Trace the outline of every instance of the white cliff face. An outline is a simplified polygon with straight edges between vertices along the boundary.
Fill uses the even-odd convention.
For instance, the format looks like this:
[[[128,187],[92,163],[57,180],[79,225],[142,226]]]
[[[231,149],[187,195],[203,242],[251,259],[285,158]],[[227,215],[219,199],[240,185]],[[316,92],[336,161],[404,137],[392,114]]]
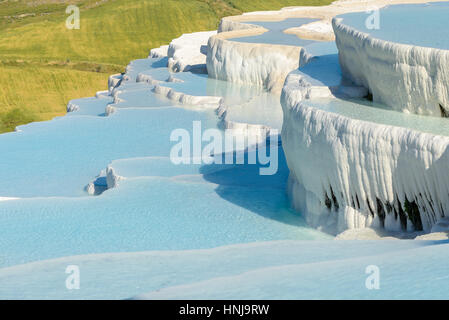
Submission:
[[[449,137],[360,120],[316,107],[323,99],[337,100],[334,96],[360,98],[367,95],[365,84],[355,81],[358,85],[342,80],[336,49],[322,43],[311,45],[302,50],[298,47],[234,42],[226,39],[245,35],[263,33],[265,29],[236,21],[223,19],[218,35],[205,33],[185,35],[173,41],[168,48],[152,51],[151,55],[168,55],[168,65],[171,71],[186,71],[193,66],[207,63],[209,77],[239,83],[249,83],[274,91],[278,91],[288,73],[301,65],[301,69],[288,75],[282,94],[283,122],[283,146],[290,171],[288,190],[293,206],[303,213],[309,224],[334,234],[348,229],[372,227],[394,231],[436,231],[448,215],[449,175],[447,165]],[[238,131],[242,134],[266,137],[279,121],[266,121],[256,98],[245,102],[227,103],[217,95],[193,95],[171,87],[166,83],[177,82],[177,75],[168,77],[164,72],[134,72],[132,64],[128,69],[131,78],[154,85],[153,92],[184,105],[210,106],[216,109],[224,127]],[[303,31],[322,34],[329,34],[329,25],[322,21],[302,26]],[[107,186],[116,186],[119,177],[111,169],[107,173]],[[117,75],[110,79],[110,85],[117,83],[122,77]],[[204,53],[204,45],[208,39],[207,62]],[[270,109],[265,113],[274,117]],[[388,82],[381,85],[392,85]]]
[[[348,26],[339,18],[335,18],[332,23],[336,37],[336,43],[339,49],[340,62],[343,73],[354,82],[367,88],[372,94],[374,101],[382,102],[395,110],[419,114],[445,117],[449,115],[449,89],[447,85],[449,81],[449,51],[394,43],[377,39],[365,33],[356,30]]]
[[[372,7],[380,8],[391,4],[432,2],[436,0],[372,0],[368,1],[350,0],[340,0],[327,6],[295,7],[289,7],[276,11],[251,12],[238,16],[225,17],[221,20],[217,36],[212,36],[208,44],[207,71],[211,77],[237,83],[249,83],[263,86],[269,90],[276,92],[280,91],[288,73],[297,68],[297,57],[300,49],[290,51],[285,48],[268,44],[258,45],[241,43],[237,44],[231,40],[225,40],[238,37],[259,35],[267,30],[247,21],[280,21],[290,18],[314,18],[320,20],[300,27],[286,29],[283,33],[295,34],[301,38],[324,41],[334,40],[334,34],[330,23],[331,19],[337,15],[352,12],[363,12]],[[421,112],[425,114],[431,113]]]
[[[250,23],[243,23],[238,21],[234,21],[230,19],[221,19],[218,29],[218,33],[227,32],[238,30],[242,30],[259,28],[261,27]]]
[[[161,58],[166,57],[168,58],[167,65],[171,72],[186,72],[190,71],[198,73],[207,73],[206,66],[207,45],[208,39],[212,36],[217,34],[217,31],[207,31],[203,32],[200,32],[184,34],[179,37],[172,40],[169,45],[164,45],[158,48],[155,48],[151,50],[148,58]]]
[[[210,38],[208,43],[207,70],[210,77],[231,82],[251,84],[263,87],[270,91],[280,91],[284,80],[288,73],[293,70],[298,68],[300,47],[233,42],[228,40],[222,36],[218,35]]]
[[[314,57],[304,52],[304,61],[309,61],[309,65],[304,66],[307,72],[295,72],[288,77],[284,86],[281,99],[284,114],[282,141],[290,172],[288,191],[294,207],[304,214],[309,224],[335,234],[348,229],[369,227],[384,228],[391,231],[408,231],[423,230],[429,232],[435,224],[449,213],[449,137],[426,133],[406,128],[363,121],[315,107],[325,100],[338,100],[332,95],[363,96],[363,88],[338,85],[338,70],[332,68],[332,63],[326,63],[326,53],[322,51],[321,56]],[[316,69],[326,73],[327,77],[320,79],[311,77]]]
[[[283,144],[291,174],[288,188],[295,208],[305,213],[307,222],[316,227],[329,228],[338,231],[354,228],[367,227],[382,227],[393,231],[422,229],[428,231],[442,217],[446,216],[449,209],[448,193],[449,189],[449,138],[396,127],[379,125],[353,119],[309,107],[305,101],[289,108],[284,104],[284,127],[282,137]]]
[[[168,50],[169,46],[168,45],[164,45],[158,48],[154,48],[150,50],[150,54],[149,54],[148,58],[162,58],[167,56],[168,54]]]
[[[205,67],[207,51],[207,43],[209,38],[217,33],[217,31],[208,31],[206,32],[199,32],[188,34],[184,34],[180,37],[172,40],[167,50],[168,62],[168,68],[174,72],[184,72],[189,71],[202,73],[206,73],[206,67]]]

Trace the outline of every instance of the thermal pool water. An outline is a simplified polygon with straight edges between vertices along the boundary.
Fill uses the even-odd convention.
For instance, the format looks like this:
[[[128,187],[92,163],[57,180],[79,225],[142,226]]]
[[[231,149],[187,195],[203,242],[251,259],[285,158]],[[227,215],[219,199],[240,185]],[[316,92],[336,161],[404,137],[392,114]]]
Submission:
[[[167,58],[149,58],[132,61],[124,74],[115,76],[109,91],[99,92],[96,97],[72,100],[68,106],[68,115],[49,121],[20,126],[16,132],[0,135],[0,148],[4,151],[0,164],[0,298],[114,299],[135,298],[314,298],[440,298],[446,296],[447,241],[334,241],[332,236],[308,226],[302,214],[292,210],[286,191],[289,170],[281,144],[270,145],[269,151],[278,155],[277,173],[273,175],[260,175],[261,164],[174,164],[169,157],[174,143],[169,138],[174,129],[184,129],[193,137],[193,123],[199,121],[202,129],[240,128],[249,124],[248,128],[266,127],[274,137],[282,127],[283,116],[279,96],[253,86],[229,83],[191,72],[171,73],[167,67]],[[306,46],[312,59],[291,74],[304,78],[311,86],[337,87],[343,83],[335,44],[303,40],[281,31],[315,20],[300,18],[277,22],[255,23],[271,30],[262,35],[231,40]],[[350,98],[339,92],[338,97],[320,97],[305,101],[306,106],[360,120],[409,128],[425,132],[447,135],[449,131],[443,119],[398,113],[360,98]],[[382,291],[366,290],[366,266],[373,264],[382,268]],[[81,290],[66,290],[66,268],[74,264],[81,269]],[[257,152],[250,148],[244,154],[246,160]]]

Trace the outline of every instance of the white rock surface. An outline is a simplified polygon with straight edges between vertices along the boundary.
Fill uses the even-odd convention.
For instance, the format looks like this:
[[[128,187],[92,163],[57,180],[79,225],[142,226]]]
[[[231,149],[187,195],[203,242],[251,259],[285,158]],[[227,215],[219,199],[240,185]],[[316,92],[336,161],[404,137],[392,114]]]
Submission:
[[[166,57],[168,54],[168,50],[169,46],[168,45],[164,45],[158,48],[154,48],[150,50],[149,58],[159,58]]]
[[[16,200],[20,198],[10,197],[0,197],[0,202],[3,201],[7,201]]]
[[[333,41],[335,38],[333,32],[332,25],[330,20],[321,20],[313,22],[295,28],[291,28],[284,31],[285,33],[294,34],[304,39],[310,39],[328,41]]]
[[[70,101],[69,101],[66,108],[67,113],[74,112],[75,112],[79,110],[79,106],[77,104]]]
[[[217,33],[217,31],[208,31],[204,32],[200,32],[187,34],[184,34],[180,37],[173,40],[170,44],[167,51],[169,69],[174,72],[182,72],[189,71],[202,73],[206,73],[206,60],[208,39]]]
[[[387,235],[383,230],[378,230],[371,228],[360,228],[356,229],[350,229],[343,232],[339,234],[335,237],[335,240],[399,240],[399,238]]]
[[[312,78],[300,73],[292,74],[287,78],[281,98],[284,114],[282,141],[290,172],[288,190],[294,207],[305,215],[307,222],[313,226],[334,234],[341,232],[347,229],[372,227],[395,231],[407,230],[412,231],[421,224],[424,231],[429,232],[439,219],[449,214],[449,137],[433,135],[404,128],[378,124],[354,119],[316,108],[310,105],[309,100],[329,96],[340,91],[329,73],[321,86]],[[349,93],[359,90],[344,90]]]
[[[447,217],[439,220],[438,221],[432,228],[431,231],[433,233],[439,233],[443,232],[445,233],[449,233],[449,218]]]
[[[123,75],[121,74],[116,74],[109,76],[108,81],[108,88],[109,92],[113,92],[111,91],[122,81]]]
[[[336,42],[339,49],[340,61],[343,73],[353,81],[368,88],[372,94],[374,101],[381,102],[395,110],[427,115],[440,116],[445,113],[449,113],[449,91],[447,87],[449,80],[449,51],[394,43],[374,38],[367,34],[356,30],[344,24],[340,18],[335,18],[332,23],[336,37]]]
[[[208,43],[207,70],[210,77],[231,82],[251,84],[263,87],[271,91],[279,92],[288,73],[298,68],[300,47],[261,44],[243,43],[230,41],[223,37],[218,35],[210,38]]]
[[[384,227],[388,230],[400,231],[404,223],[407,230],[413,231],[412,223],[406,215],[407,201],[412,202],[419,208],[423,229],[428,232],[439,218],[446,215],[449,209],[448,193],[449,189],[449,149],[449,138],[427,134],[403,128],[387,126],[352,119],[311,107],[301,102],[289,106],[283,101],[284,111],[283,145],[291,173],[289,189],[295,207],[306,215],[307,222],[315,227],[334,228],[338,231],[352,228],[367,227]],[[400,219],[401,215],[404,219],[402,225]]]
[[[181,92],[179,92],[171,88],[159,85],[155,85],[153,92],[157,94],[161,95],[173,101],[182,105],[199,106],[213,108],[218,108],[223,98],[216,96],[197,96],[191,95]]]
[[[325,33],[332,32],[332,24],[329,22],[331,21],[320,21],[322,20],[310,23],[303,25],[297,29],[304,30],[306,30],[315,32],[320,33]]]
[[[230,19],[222,19],[219,24],[218,33],[234,31],[235,30],[245,30],[249,29],[260,28],[260,26],[249,23],[243,23],[238,21],[234,21]]]
[[[449,232],[434,232],[436,233],[431,233],[422,235],[415,238],[415,240],[420,240],[429,241],[448,240],[449,238]]]

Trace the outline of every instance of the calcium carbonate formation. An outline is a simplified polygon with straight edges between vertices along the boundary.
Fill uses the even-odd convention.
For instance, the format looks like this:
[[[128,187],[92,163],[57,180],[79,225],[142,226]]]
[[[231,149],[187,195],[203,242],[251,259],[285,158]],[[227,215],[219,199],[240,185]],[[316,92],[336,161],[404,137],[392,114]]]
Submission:
[[[207,68],[209,76],[218,79],[238,83],[254,84],[275,92],[280,90],[282,86],[282,82],[290,71],[299,67],[299,54],[300,48],[296,47],[270,45],[270,50],[267,50],[267,46],[262,44],[240,43],[227,40],[226,37],[236,37],[248,34],[244,32],[230,32],[225,35],[218,35],[209,39],[208,45]]]
[[[326,61],[332,52],[322,52],[316,55],[307,53],[307,48],[303,49],[302,68],[287,77],[281,100],[284,113],[282,140],[290,172],[288,190],[294,207],[304,213],[309,224],[334,233],[354,228],[375,227],[395,231],[435,231],[433,227],[449,215],[448,136],[408,128],[406,123],[396,126],[357,119],[357,115],[340,114],[339,108],[320,108],[319,104],[332,105],[340,98],[340,104],[354,103],[349,99],[359,98],[367,88],[375,99],[384,102],[393,110],[440,116],[446,113],[447,97],[447,75],[446,70],[448,51],[410,46],[378,40],[346,26],[337,18],[333,22],[342,72],[331,67],[339,64]],[[358,102],[360,113],[369,108]],[[380,108],[377,113],[386,112]]]
[[[374,100],[384,103],[395,110],[426,115],[449,117],[449,92],[447,84],[449,83],[449,51],[445,50],[400,44],[374,38],[370,35],[347,26],[340,18],[333,19],[333,25],[340,57],[340,63],[344,73],[356,83],[364,86],[369,89]]]
[[[396,44],[378,45],[334,21],[338,43],[332,42],[331,17],[346,12],[365,11],[367,5],[384,5],[394,2],[349,0],[322,7],[293,7],[274,12],[260,12],[222,19],[218,33],[185,34],[168,45],[152,50],[148,58],[131,61],[124,73],[110,76],[107,91],[99,91],[94,97],[71,100],[66,117],[22,126],[13,133],[0,135],[0,144],[5,151],[0,162],[0,249],[0,282],[3,288],[20,288],[25,290],[0,290],[0,299],[66,298],[215,299],[405,298],[431,299],[447,297],[447,244],[434,241],[388,241],[376,242],[308,241],[333,239],[330,235],[311,228],[289,206],[285,188],[293,206],[303,215],[309,225],[338,236],[334,239],[380,239],[413,238],[423,240],[449,239],[449,119],[414,114],[438,115],[439,107],[431,103],[424,108],[412,104],[437,100],[445,111],[444,84],[438,59],[445,52],[430,53],[431,61],[424,68],[425,49],[396,50]],[[203,129],[221,140],[224,126],[254,144],[238,149],[206,150],[201,157],[186,155],[184,166],[173,163],[171,137],[177,130],[197,147],[201,145]],[[306,39],[327,41],[309,43],[302,48],[264,43],[255,44],[233,41],[233,37],[264,35],[267,30],[244,21],[280,21],[288,18],[313,18],[317,21],[287,30]],[[89,285],[71,292],[61,283],[61,273],[68,265],[80,267]],[[389,273],[389,282],[380,290],[368,290],[363,275],[374,263]],[[417,98],[397,97],[402,106],[383,100],[395,87],[390,77],[395,77]],[[267,154],[254,149],[270,137],[270,167],[263,167]],[[225,163],[200,162],[224,154]],[[246,163],[233,163],[234,156],[248,155]],[[261,169],[273,167],[276,174],[261,175]],[[282,149],[274,138],[282,127]],[[404,291],[404,268],[410,281]],[[385,106],[369,101],[370,93]],[[371,67],[366,65],[373,56],[378,58]],[[232,156],[231,163],[226,163],[226,154]],[[361,56],[353,56],[356,47]]]
[[[419,118],[412,127],[402,118],[396,123],[390,119],[404,111],[420,114],[439,115],[447,109],[445,64],[447,51],[414,47],[377,40],[345,25],[338,19],[332,20],[337,42],[330,41],[334,36],[330,27],[332,18],[340,13],[366,11],[366,4],[341,1],[328,6],[287,8],[277,12],[255,13],[222,19],[218,32],[203,32],[183,35],[166,46],[151,50],[149,59],[134,60],[126,69],[126,73],[109,77],[109,92],[98,94],[97,99],[111,99],[104,110],[104,115],[112,115],[121,109],[150,105],[154,96],[185,107],[214,108],[222,127],[263,139],[282,128],[282,144],[290,172],[287,189],[293,207],[304,215],[309,225],[333,234],[356,228],[380,228],[391,231],[441,231],[449,214],[449,132],[419,128]],[[289,18],[314,18],[313,22],[283,31],[317,41],[303,47],[265,43],[237,42],[233,38],[262,35],[269,31],[249,21],[281,21]],[[106,188],[113,188],[126,179],[109,166],[85,189],[91,194],[99,194]],[[374,112],[381,120],[363,116],[373,110],[366,98],[371,93],[374,99],[386,103],[385,109],[379,107]],[[72,101],[66,110],[79,113],[82,108]],[[393,2],[387,1],[371,1],[380,7]],[[164,105],[161,99],[156,105]]]
[[[360,103],[360,112],[364,112],[363,97],[370,96],[397,111],[438,116],[446,114],[447,98],[447,75],[444,68],[447,58],[447,51],[409,46],[375,39],[345,25],[337,18],[332,21],[338,52],[331,41],[300,47],[262,43],[236,42],[232,38],[259,35],[269,31],[248,21],[278,21],[293,17],[307,17],[319,20],[283,32],[318,41],[335,39],[331,26],[331,19],[340,13],[364,11],[373,5],[380,7],[394,3],[390,1],[374,1],[367,3],[340,1],[329,6],[287,8],[277,12],[255,13],[222,19],[217,33],[206,33],[186,35],[173,41],[170,46],[152,50],[151,56],[158,57],[167,54],[169,58],[168,65],[173,71],[189,70],[181,66],[194,65],[207,67],[208,77],[235,83],[262,87],[276,94],[282,89],[281,103],[283,112],[282,141],[290,173],[287,189],[294,208],[302,213],[310,225],[334,234],[350,229],[372,227],[395,231],[430,231],[449,214],[449,157],[447,149],[449,137],[389,123],[375,122],[339,111],[318,107],[321,105]],[[270,127],[263,122],[257,125],[233,121],[232,115],[233,110],[221,100],[210,97],[189,97],[188,103],[218,105],[217,112],[227,128],[249,128],[260,135],[260,129],[269,135]],[[182,103],[186,95],[155,83],[154,91]],[[257,114],[257,109],[249,99],[247,112]],[[150,75],[139,75],[138,81],[153,81]],[[207,56],[200,57],[203,51]]]

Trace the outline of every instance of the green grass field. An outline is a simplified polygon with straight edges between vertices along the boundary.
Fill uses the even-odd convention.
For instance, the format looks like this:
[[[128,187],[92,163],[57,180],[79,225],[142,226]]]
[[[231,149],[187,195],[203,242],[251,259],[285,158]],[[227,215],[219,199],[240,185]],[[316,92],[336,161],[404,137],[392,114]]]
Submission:
[[[330,4],[331,0],[95,0],[0,0],[0,132],[12,131],[19,124],[50,119],[55,116],[64,114],[68,99],[91,96],[97,91],[106,89],[108,74],[121,72],[130,60],[147,56],[150,49],[165,44],[184,33],[216,29],[221,17],[239,14],[246,11],[279,9],[286,6],[303,5],[321,5]],[[65,22],[68,16],[64,11],[69,4],[76,4],[81,10],[80,16],[81,28],[77,30],[70,30],[65,27]]]

